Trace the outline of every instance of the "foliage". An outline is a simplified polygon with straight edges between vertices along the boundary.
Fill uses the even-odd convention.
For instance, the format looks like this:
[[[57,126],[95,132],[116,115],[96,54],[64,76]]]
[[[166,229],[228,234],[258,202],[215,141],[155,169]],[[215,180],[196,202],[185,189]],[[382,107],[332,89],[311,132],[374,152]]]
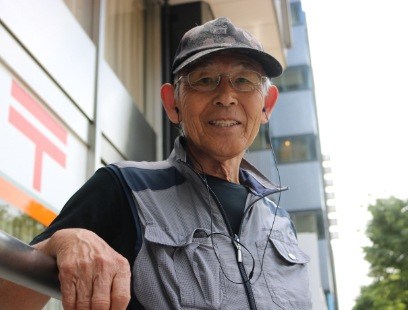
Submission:
[[[375,204],[369,206],[368,209],[372,215],[372,219],[368,224],[366,234],[373,244],[364,248],[365,258],[370,264],[370,269],[369,276],[373,278],[372,284],[362,288],[353,310],[371,309],[392,310],[404,310],[408,309],[408,214],[408,200],[404,201],[393,197],[386,199],[378,199]]]

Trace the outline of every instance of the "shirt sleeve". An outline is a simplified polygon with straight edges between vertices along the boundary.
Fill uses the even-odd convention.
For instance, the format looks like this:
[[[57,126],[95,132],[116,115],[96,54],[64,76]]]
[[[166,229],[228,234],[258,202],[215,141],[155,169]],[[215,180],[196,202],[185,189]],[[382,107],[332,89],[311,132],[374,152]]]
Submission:
[[[52,234],[58,230],[66,228],[82,228],[90,230],[94,232],[103,239],[116,251],[128,259],[132,266],[136,256],[135,247],[137,236],[136,226],[133,217],[133,215],[127,200],[125,190],[115,174],[107,168],[101,168],[69,199],[59,214],[51,224],[39,235],[32,240],[31,244],[35,244],[52,236]]]

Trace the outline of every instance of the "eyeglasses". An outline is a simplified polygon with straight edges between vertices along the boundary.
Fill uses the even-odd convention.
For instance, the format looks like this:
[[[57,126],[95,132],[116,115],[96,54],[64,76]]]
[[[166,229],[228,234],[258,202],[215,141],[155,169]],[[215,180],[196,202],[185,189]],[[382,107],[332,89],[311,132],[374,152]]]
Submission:
[[[228,77],[230,83],[235,90],[242,92],[249,92],[254,90],[258,88],[267,77],[262,75],[257,72],[250,70],[242,70],[228,74],[220,74],[217,72],[211,72],[203,70],[197,70],[189,73],[185,76],[181,76],[176,82],[175,84],[179,83],[181,79],[186,78],[188,83],[191,88],[200,92],[209,92],[215,90],[220,83],[222,75]]]

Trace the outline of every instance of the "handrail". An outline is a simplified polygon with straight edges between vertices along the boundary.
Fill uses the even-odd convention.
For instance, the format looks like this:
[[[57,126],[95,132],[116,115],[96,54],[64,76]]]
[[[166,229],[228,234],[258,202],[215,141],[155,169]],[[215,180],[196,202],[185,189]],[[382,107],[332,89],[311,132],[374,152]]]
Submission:
[[[58,271],[55,259],[49,256],[0,230],[0,277],[48,296],[61,300],[60,284],[58,278]]]

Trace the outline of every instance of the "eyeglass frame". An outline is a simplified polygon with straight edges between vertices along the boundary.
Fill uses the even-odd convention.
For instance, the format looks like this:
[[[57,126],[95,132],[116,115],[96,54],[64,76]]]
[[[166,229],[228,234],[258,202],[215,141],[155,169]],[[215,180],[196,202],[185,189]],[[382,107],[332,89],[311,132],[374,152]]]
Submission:
[[[205,93],[213,91],[217,89],[221,82],[221,77],[224,76],[228,77],[229,82],[233,89],[239,92],[242,92],[247,93],[256,90],[256,87],[265,84],[265,80],[267,82],[265,86],[266,90],[271,85],[270,80],[268,77],[263,75],[256,71],[248,69],[243,70],[246,71],[250,71],[255,73],[260,77],[259,84],[254,84],[252,89],[247,90],[243,90],[239,89],[236,87],[231,79],[231,77],[235,73],[228,73],[230,74],[222,73],[221,73],[216,76],[218,80],[213,89],[209,90],[206,91],[195,88],[195,86],[191,85],[190,80],[189,78],[191,73],[201,70],[193,70],[184,75],[181,75],[174,84],[176,87],[183,78],[187,78],[187,84],[193,89],[199,92]]]

